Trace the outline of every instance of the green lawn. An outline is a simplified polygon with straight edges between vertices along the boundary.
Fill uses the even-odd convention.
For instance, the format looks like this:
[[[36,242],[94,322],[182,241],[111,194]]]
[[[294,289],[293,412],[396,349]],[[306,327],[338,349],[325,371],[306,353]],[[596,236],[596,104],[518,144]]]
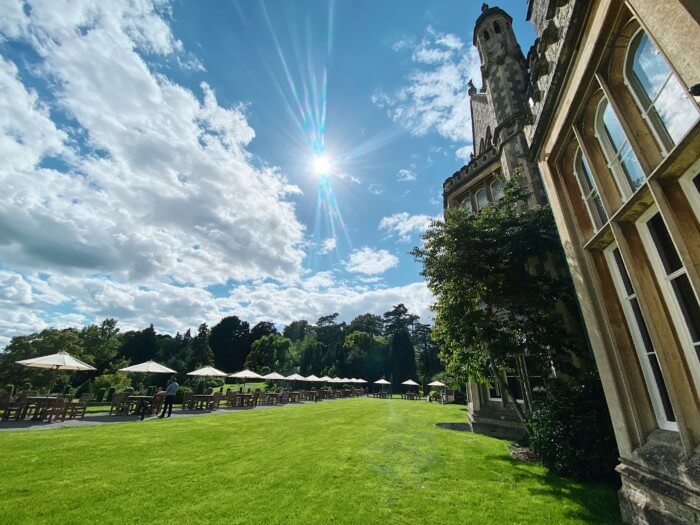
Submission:
[[[463,421],[461,407],[404,401],[360,398],[169,420],[150,420],[81,428],[0,433],[2,521],[62,523],[92,522],[127,523],[225,522],[230,523],[383,523],[616,523],[619,519],[615,489],[606,486],[584,485],[546,474],[540,466],[512,461],[507,454],[508,442],[473,434],[437,428],[436,422]]]

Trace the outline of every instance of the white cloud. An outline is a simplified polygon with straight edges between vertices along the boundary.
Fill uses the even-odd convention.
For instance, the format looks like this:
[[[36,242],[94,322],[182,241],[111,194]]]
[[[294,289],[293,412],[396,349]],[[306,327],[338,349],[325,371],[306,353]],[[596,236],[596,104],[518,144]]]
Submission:
[[[358,177],[342,172],[336,174],[336,176],[342,180],[351,182],[355,184],[361,184],[361,180]]]
[[[384,191],[384,189],[382,185],[378,184],[370,184],[368,187],[368,191],[376,195],[381,195]]]
[[[5,96],[0,98],[0,200],[0,258],[6,266],[75,274],[87,271],[106,273],[119,281],[139,282],[169,278],[178,282],[204,285],[234,279],[295,279],[301,270],[304,229],[286,195],[297,191],[275,169],[254,167],[245,148],[255,135],[247,123],[244,106],[221,107],[213,90],[204,82],[195,93],[152,71],[141,53],[176,55],[183,49],[163,16],[160,2],[54,2],[32,4],[30,14],[4,31],[7,39],[23,34],[42,59],[39,69],[51,82],[57,109],[72,118],[79,127],[61,128],[51,118],[47,105],[21,83],[16,64],[0,58],[0,85]],[[59,170],[39,166],[46,157],[60,158],[69,168]]]
[[[368,247],[364,247],[351,253],[346,265],[348,271],[354,273],[359,273],[373,275],[383,273],[389,269],[398,265],[398,258],[386,250],[375,250]]]
[[[433,218],[425,214],[411,215],[406,212],[403,212],[384,217],[380,220],[379,229],[385,231],[390,235],[397,237],[400,241],[409,242],[414,234],[421,234],[427,230]]]
[[[411,60],[418,66],[407,77],[408,84],[393,93],[377,92],[372,97],[372,101],[380,108],[385,108],[391,118],[418,137],[434,131],[451,141],[462,145],[455,153],[460,159],[467,159],[471,150],[471,117],[467,83],[471,79],[480,79],[480,62],[476,48],[471,45],[465,53],[465,45],[457,35],[437,32],[429,26],[423,39],[417,44],[402,39],[401,44],[392,46],[395,51],[412,50]]]
[[[335,237],[331,237],[324,240],[321,244],[320,248],[319,253],[324,254],[330,253],[335,250],[337,246],[337,242]]]
[[[416,174],[412,170],[408,169],[400,169],[397,175],[397,181],[402,182],[411,182],[417,180]]]

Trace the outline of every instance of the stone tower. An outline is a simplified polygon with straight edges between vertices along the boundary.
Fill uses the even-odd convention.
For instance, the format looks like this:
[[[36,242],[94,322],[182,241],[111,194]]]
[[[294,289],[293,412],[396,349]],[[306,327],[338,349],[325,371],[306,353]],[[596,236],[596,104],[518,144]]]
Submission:
[[[481,14],[476,21],[474,30],[473,43],[477,48],[480,56],[483,87],[491,110],[494,127],[492,138],[494,146],[500,151],[502,169],[505,177],[509,179],[517,168],[521,168],[523,177],[533,195],[530,205],[544,204],[546,199],[538,170],[529,159],[529,150],[524,131],[529,113],[528,109],[527,92],[529,81],[528,66],[512,28],[512,18],[502,9],[483,4]],[[477,93],[472,88],[469,95],[474,99],[483,97],[483,93]]]

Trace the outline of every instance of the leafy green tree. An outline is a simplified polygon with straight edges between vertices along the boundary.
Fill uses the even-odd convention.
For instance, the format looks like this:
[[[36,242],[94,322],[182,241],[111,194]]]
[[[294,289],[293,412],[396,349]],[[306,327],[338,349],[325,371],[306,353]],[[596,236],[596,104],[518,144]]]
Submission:
[[[109,371],[113,371],[121,367],[126,366],[126,360],[118,358],[122,345],[120,331],[117,325],[117,320],[112,318],[107,318],[99,325],[90,325],[85,327],[80,330],[80,339],[85,353],[92,356],[94,361],[93,364],[97,369],[96,375]]]
[[[399,304],[383,314],[383,320],[384,328],[383,333],[388,337],[392,336],[403,329],[411,329],[413,325],[417,320],[418,316],[409,313],[408,309],[403,304]]]
[[[348,324],[348,333],[357,332],[363,332],[377,336],[383,335],[383,322],[382,317],[371,313],[366,313],[356,317]]]
[[[318,375],[330,374],[332,370],[342,374],[346,361],[345,350],[343,346],[345,330],[346,326],[345,323],[336,323],[339,313],[335,313],[330,315],[324,316],[318,319],[315,328],[316,339],[320,345],[319,351],[312,363],[311,369],[311,373]]]
[[[125,358],[129,360],[132,364],[135,364],[156,358],[159,350],[158,338],[152,323],[149,327],[141,331],[136,331],[126,332],[123,337],[123,344],[121,352]]]
[[[297,320],[294,321],[284,328],[283,333],[284,337],[289,338],[292,342],[296,342],[301,340],[314,329],[307,320]]]
[[[197,335],[193,338],[190,346],[192,354],[190,360],[190,367],[193,369],[200,368],[204,366],[209,366],[214,364],[214,355],[209,345],[210,332],[206,323],[203,323],[199,326]]]
[[[436,315],[434,334],[442,349],[442,356],[451,370],[462,368],[473,382],[495,380],[512,400],[516,397],[505,376],[514,371],[513,363],[521,362],[526,355],[528,367],[545,376],[552,363],[556,366],[566,361],[575,348],[555,307],[572,301],[572,287],[568,273],[544,271],[543,262],[550,268],[563,268],[561,245],[549,207],[525,208],[528,195],[515,177],[505,184],[503,199],[472,214],[460,207],[448,210],[443,221],[434,221],[424,236],[424,245],[413,249],[414,256],[423,263],[423,274],[427,279],[429,288],[437,299],[434,308]],[[521,420],[526,421],[526,415],[518,403],[511,402]]]
[[[439,347],[433,340],[431,334],[432,331],[430,325],[419,323],[415,323],[412,335],[412,339],[417,357],[417,369],[419,380],[424,386],[431,381],[435,375],[444,370],[444,366],[440,360],[439,355]]]
[[[265,374],[273,371],[277,371],[284,368],[287,357],[291,344],[290,340],[278,334],[270,334],[260,338],[253,343],[251,351],[246,360],[245,367],[256,371],[261,374]]]
[[[219,323],[212,327],[209,338],[209,343],[214,355],[214,365],[218,368],[224,371],[231,372],[241,370],[244,366],[245,361],[250,350],[250,329],[249,324],[245,321],[240,320],[236,315],[223,318]]]
[[[310,334],[296,344],[296,352],[299,356],[299,364],[300,374],[305,375],[305,376],[320,370],[322,361],[322,346],[317,339],[315,334]]]
[[[401,327],[396,330],[391,337],[389,342],[391,375],[393,387],[396,389],[400,388],[400,383],[408,379],[416,379],[416,364],[415,353],[412,340],[411,335],[407,327]]]
[[[346,366],[342,374],[351,377],[361,377],[372,381],[381,377],[387,373],[388,368],[387,358],[388,354],[386,341],[383,337],[374,335],[366,332],[356,331],[346,335],[344,342],[344,346],[346,351]]]

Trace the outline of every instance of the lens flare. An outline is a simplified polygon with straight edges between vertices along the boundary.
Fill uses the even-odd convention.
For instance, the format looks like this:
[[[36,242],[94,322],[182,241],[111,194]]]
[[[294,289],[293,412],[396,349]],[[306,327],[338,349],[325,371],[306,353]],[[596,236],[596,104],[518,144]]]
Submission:
[[[313,158],[312,165],[313,169],[316,174],[320,176],[326,176],[331,174],[332,170],[332,164],[330,160],[327,155],[318,155]]]

